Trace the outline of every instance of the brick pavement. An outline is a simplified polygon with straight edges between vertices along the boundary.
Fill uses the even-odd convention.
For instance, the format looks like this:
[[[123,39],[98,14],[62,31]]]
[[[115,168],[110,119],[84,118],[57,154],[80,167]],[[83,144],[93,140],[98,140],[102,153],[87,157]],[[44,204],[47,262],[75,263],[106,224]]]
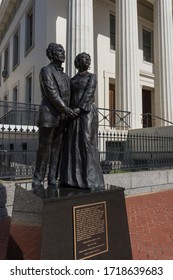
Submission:
[[[41,238],[41,227],[36,225],[24,224],[26,225],[15,224],[17,225],[13,225],[11,229],[11,233],[15,241],[22,250],[23,258],[26,260],[34,259],[36,260],[40,259]],[[13,255],[11,251],[12,256],[13,258]]]
[[[135,196],[126,197],[126,203],[130,234],[132,249],[133,259],[138,260],[152,260],[156,259],[165,260],[173,260],[173,190],[168,190],[155,193]]]

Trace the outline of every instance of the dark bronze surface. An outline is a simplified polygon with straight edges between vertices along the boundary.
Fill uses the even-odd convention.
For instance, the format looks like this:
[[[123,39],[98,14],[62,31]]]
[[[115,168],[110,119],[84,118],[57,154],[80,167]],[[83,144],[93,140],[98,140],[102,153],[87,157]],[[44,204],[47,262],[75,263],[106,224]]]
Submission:
[[[70,95],[70,80],[68,76],[63,72],[62,64],[65,59],[65,53],[64,49],[60,44],[50,43],[47,49],[46,53],[51,62],[50,64],[42,68],[40,72],[40,82],[42,97],[42,101],[40,106],[38,119],[39,135],[39,142],[36,160],[36,165],[34,174],[33,187],[35,193],[37,193],[37,189],[40,187],[41,183],[44,179],[46,172],[47,167],[49,163],[48,183],[49,187],[56,188],[56,182],[62,141],[62,137],[65,127],[66,117],[73,117],[77,115],[73,110],[68,107],[69,103]]]
[[[96,75],[88,72],[91,61],[90,55],[85,53],[79,54],[75,60],[75,65],[79,72],[71,79],[71,87],[69,77],[64,73],[61,66],[65,59],[65,52],[62,46],[54,43],[50,43],[47,50],[47,55],[51,62],[48,66],[42,68],[40,72],[40,81],[42,96],[42,100],[39,111],[38,123],[39,131],[39,140],[33,184],[34,193],[42,197],[40,190],[41,182],[44,180],[48,164],[49,165],[48,180],[48,194],[50,198],[56,195],[56,182],[60,169],[60,180],[61,186],[66,185],[71,187],[91,190],[100,189],[104,190],[104,181],[99,159],[98,146],[98,115],[95,103]]]
[[[95,74],[90,73],[87,71],[91,63],[90,56],[85,53],[81,53],[76,57],[75,64],[78,72],[71,80],[71,92],[70,107],[78,113],[78,117],[69,120],[68,122],[66,131],[64,135],[64,140],[62,160],[60,176],[60,183],[84,189],[104,189],[104,181],[99,159],[98,146],[98,116],[95,104],[95,91],[97,82]]]

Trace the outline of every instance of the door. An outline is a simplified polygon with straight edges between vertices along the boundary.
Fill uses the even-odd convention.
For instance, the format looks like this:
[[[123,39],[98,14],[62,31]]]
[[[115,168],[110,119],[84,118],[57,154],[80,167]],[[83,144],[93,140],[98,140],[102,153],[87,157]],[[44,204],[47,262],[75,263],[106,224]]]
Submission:
[[[109,84],[109,111],[110,109],[109,116],[109,121],[111,129],[113,127],[115,127],[115,111],[114,113],[115,107],[115,85],[113,84]]]
[[[142,99],[143,105],[142,103],[143,111],[143,127],[152,127],[152,123],[151,110],[152,106],[151,108],[151,91],[149,90],[143,89],[142,92]]]

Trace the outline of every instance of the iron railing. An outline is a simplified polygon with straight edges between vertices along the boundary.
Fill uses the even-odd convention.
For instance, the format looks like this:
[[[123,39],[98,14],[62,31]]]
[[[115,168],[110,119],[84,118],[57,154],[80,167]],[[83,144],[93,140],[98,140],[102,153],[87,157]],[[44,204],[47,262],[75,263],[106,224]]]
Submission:
[[[104,173],[116,172],[118,170],[147,170],[165,168],[169,168],[173,167],[173,136],[157,135],[153,134],[149,135],[149,134],[124,133],[122,132],[118,133],[115,131],[113,132],[99,132],[99,146],[100,160]]]
[[[158,120],[167,125],[173,125],[173,122],[169,121],[158,116],[154,115],[150,113],[144,113],[146,114],[142,114],[142,123],[144,128],[155,126],[156,125],[154,125],[157,120],[158,122]]]
[[[130,127],[130,112],[128,111],[122,111],[113,109],[113,110],[102,108],[97,108],[98,112],[99,123],[99,127],[104,129],[110,127],[108,128],[115,129],[129,129]]]
[[[39,105],[30,104],[24,103],[19,103],[3,101],[0,101],[0,124],[3,125],[3,124],[6,125],[10,124],[11,125],[16,125],[23,126],[21,125],[30,126],[35,126],[37,121],[38,115],[38,111]]]
[[[116,112],[112,110],[103,109],[97,108],[100,115],[99,122],[98,146],[101,164],[104,173],[115,172],[118,170],[138,170],[171,167],[173,166],[173,136],[166,136],[139,134],[134,134],[128,133],[128,130],[123,130],[119,131],[115,129],[121,122],[121,127],[129,127],[128,119],[130,115],[129,112]],[[7,179],[20,177],[24,178],[26,177],[31,178],[34,170],[38,138],[36,123],[38,114],[38,105],[24,104],[20,103],[4,102],[0,101],[0,178]],[[113,116],[117,116],[122,118],[116,122]]]
[[[31,177],[34,169],[35,163],[35,157],[37,146],[38,137],[36,124],[38,115],[38,105],[0,101],[0,178],[28,177]]]

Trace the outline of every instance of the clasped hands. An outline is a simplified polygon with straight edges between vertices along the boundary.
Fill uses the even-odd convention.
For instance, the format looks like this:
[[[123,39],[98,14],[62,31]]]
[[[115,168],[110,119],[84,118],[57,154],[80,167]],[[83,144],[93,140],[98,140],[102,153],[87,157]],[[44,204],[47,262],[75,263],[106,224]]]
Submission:
[[[81,109],[79,108],[72,109],[68,107],[66,107],[65,109],[64,107],[64,112],[68,117],[73,118],[78,117],[81,111]]]

